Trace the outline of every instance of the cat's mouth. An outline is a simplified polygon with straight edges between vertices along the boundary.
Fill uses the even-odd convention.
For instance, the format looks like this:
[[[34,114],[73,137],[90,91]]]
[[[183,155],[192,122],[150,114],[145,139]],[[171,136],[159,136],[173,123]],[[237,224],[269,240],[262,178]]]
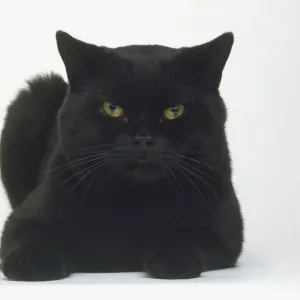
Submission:
[[[171,163],[171,158],[165,157],[164,152],[159,151],[154,149],[142,149],[138,151],[137,150],[126,153],[123,154],[124,159],[120,161],[118,169],[116,172],[125,177],[130,178],[136,181],[153,181],[161,178],[166,176],[166,165]]]
[[[128,165],[124,166],[120,172],[127,177],[130,177],[135,180],[140,181],[148,181],[155,180],[161,177],[163,172],[163,171],[160,167],[153,163],[148,161],[145,158],[141,157],[134,162]]]

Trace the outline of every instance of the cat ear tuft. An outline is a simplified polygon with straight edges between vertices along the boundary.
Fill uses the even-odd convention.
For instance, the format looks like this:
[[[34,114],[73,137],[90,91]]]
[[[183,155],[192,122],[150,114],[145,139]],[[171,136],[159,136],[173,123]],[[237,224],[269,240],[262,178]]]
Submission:
[[[231,51],[234,40],[234,36],[232,32],[226,32],[215,39],[204,44],[188,48],[182,48],[179,53],[174,59],[173,61],[177,75],[210,89],[218,89],[222,77],[222,73]]]

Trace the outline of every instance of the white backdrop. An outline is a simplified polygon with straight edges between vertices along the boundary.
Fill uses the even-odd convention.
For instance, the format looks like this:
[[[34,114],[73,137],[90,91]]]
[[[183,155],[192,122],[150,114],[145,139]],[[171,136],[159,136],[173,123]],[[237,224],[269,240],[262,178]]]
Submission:
[[[92,1],[0,1],[0,80],[1,86],[0,117],[2,126],[6,107],[18,89],[24,85],[24,80],[37,73],[53,70],[65,76],[65,70],[56,48],[55,31],[61,29],[80,39],[100,45],[115,46],[133,44],[159,44],[176,47],[200,44],[214,38],[225,31],[234,31],[235,42],[231,56],[225,69],[220,91],[227,104],[229,117],[227,129],[234,170],[234,181],[245,218],[246,239],[245,250],[240,262],[240,268],[226,271],[211,272],[192,282],[202,283],[203,291],[208,290],[203,287],[204,283],[233,284],[242,284],[265,287],[272,283],[276,284],[277,296],[280,287],[289,286],[300,279],[300,221],[299,214],[300,202],[298,190],[300,183],[299,169],[300,165],[300,123],[299,119],[300,107],[299,76],[300,60],[300,21],[298,17],[300,6],[299,0],[252,0],[248,1],[236,0],[205,0],[166,1],[162,0]],[[157,281],[143,278],[141,274],[77,276],[64,282],[123,283],[148,283]],[[7,200],[1,188],[0,209],[0,229],[9,212]],[[0,279],[0,290],[12,284]],[[223,290],[213,288],[209,293],[217,293]],[[178,282],[172,284],[178,286]]]

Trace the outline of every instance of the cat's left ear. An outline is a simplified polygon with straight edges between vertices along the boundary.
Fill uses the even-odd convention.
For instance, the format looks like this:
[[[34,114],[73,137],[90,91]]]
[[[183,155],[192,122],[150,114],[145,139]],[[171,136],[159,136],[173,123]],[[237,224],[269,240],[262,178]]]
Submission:
[[[209,89],[218,89],[220,84],[224,67],[230,54],[234,39],[233,33],[228,32],[221,35],[215,39],[207,43],[198,46],[187,48],[182,48],[173,60],[172,63],[177,75],[181,77],[181,79],[190,81]]]

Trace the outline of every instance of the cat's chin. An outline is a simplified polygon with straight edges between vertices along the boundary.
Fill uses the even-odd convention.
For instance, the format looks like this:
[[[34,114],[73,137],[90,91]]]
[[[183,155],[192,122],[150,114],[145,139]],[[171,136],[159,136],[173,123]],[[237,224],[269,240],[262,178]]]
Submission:
[[[161,178],[165,175],[163,170],[162,169],[151,164],[145,163],[136,163],[128,166],[123,169],[120,173],[124,176],[128,177],[136,181],[146,182],[149,181],[153,181],[157,180]]]

